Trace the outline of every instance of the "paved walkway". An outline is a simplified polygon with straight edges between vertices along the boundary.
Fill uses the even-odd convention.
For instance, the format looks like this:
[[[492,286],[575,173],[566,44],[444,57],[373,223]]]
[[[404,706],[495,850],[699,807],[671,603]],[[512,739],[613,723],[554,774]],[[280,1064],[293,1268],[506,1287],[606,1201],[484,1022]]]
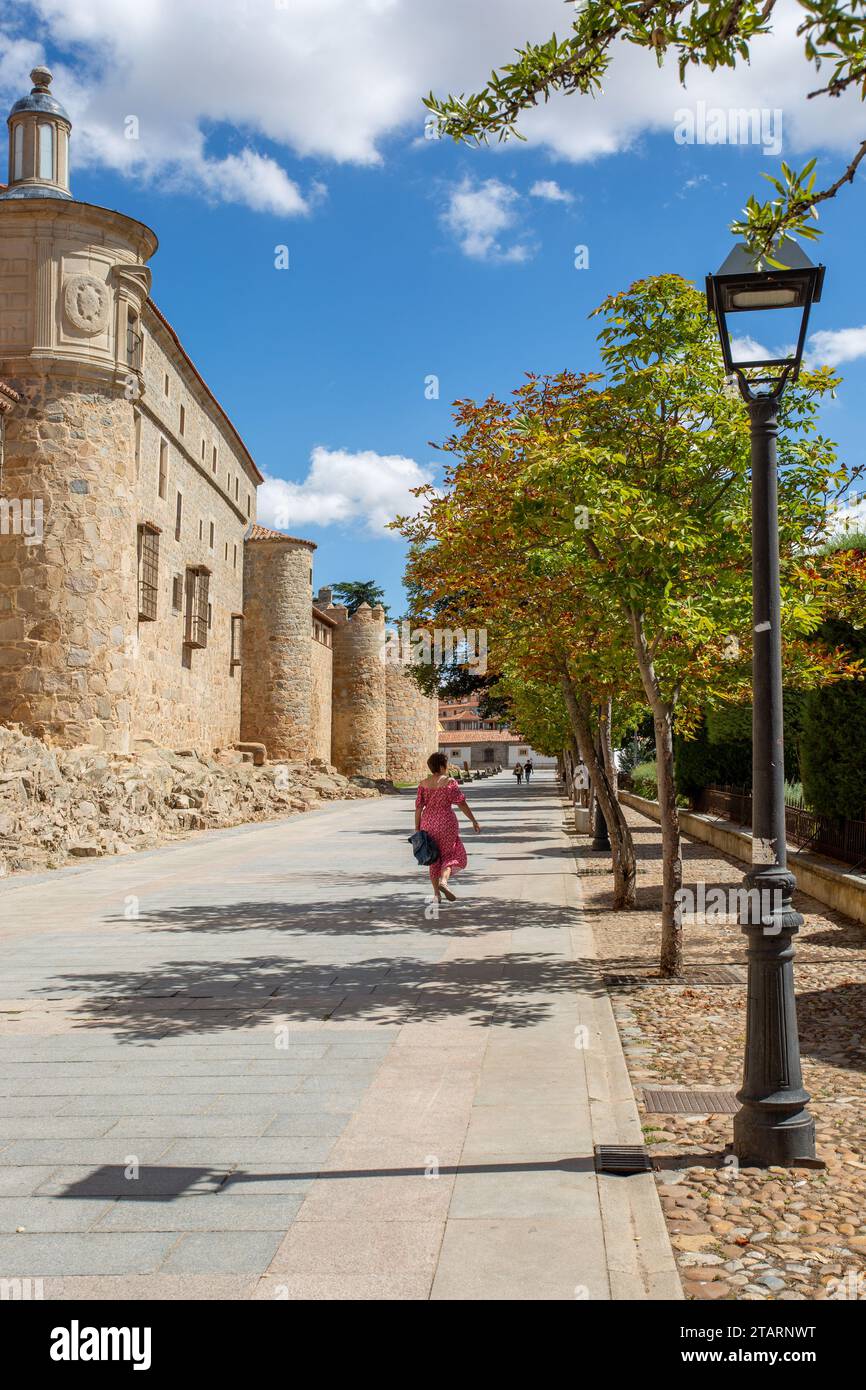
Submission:
[[[205,834],[164,849],[8,881],[0,887],[0,973],[8,999],[0,1002],[0,1278],[42,1277],[46,1297],[593,1299],[681,1296],[652,1177],[598,1178],[593,1170],[593,1143],[641,1141],[637,1115],[607,995],[600,991],[552,775],[519,790],[506,772],[469,790],[485,832],[470,843],[470,869],[455,883],[462,900],[432,918],[426,879],[410,857],[412,795],[332,806],[285,822]]]

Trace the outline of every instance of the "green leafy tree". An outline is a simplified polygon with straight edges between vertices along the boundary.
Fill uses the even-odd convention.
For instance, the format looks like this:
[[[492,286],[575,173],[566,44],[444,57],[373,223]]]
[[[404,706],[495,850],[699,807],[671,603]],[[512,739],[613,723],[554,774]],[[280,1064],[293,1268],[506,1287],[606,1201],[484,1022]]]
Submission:
[[[348,581],[333,585],[333,593],[336,603],[345,605],[351,617],[364,603],[371,607],[382,606],[387,618],[388,610],[384,602],[385,596],[384,590],[372,580],[365,581]]]
[[[484,88],[475,94],[438,98],[432,93],[424,100],[442,132],[458,141],[477,142],[516,136],[520,115],[557,92],[598,96],[621,41],[643,49],[660,67],[670,54],[675,57],[682,86],[695,66],[713,71],[748,64],[761,45],[772,42],[775,20],[782,11],[780,0],[586,0],[575,7],[571,35],[527,45],[516,52],[515,60],[495,70]],[[866,96],[866,0],[796,0],[800,14],[797,34],[803,41],[803,89],[810,99],[837,99],[850,90]],[[853,179],[866,153],[866,138],[853,150],[849,163],[831,183],[817,189],[813,161],[798,171],[782,163],[780,178],[770,177],[773,195],[764,201],[750,195],[742,219],[731,226],[756,256],[772,258],[773,248],[787,235],[811,240],[817,235],[818,207]]]

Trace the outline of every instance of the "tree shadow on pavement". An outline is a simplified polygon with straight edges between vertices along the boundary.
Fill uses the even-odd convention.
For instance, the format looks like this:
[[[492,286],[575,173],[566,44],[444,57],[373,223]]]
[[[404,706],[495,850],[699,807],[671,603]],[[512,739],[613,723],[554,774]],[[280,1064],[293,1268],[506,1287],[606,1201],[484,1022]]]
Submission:
[[[56,974],[41,991],[54,997],[69,993],[71,1011],[81,1028],[112,1029],[135,1041],[329,1020],[389,1025],[450,1019],[481,1026],[493,1021],[514,1028],[533,1027],[553,1015],[558,999],[601,988],[595,963],[563,960],[555,932],[574,923],[573,914],[564,908],[532,903],[523,922],[516,907],[492,900],[476,900],[465,916],[452,906],[453,926],[443,911],[438,922],[426,922],[416,900],[389,899],[373,907],[365,898],[291,905],[279,902],[189,905],[155,910],[141,918],[138,925],[162,931],[192,933],[198,956],[140,968]],[[542,949],[490,956],[430,959],[431,947],[440,957],[455,936],[468,942],[524,925],[552,932],[549,954]],[[256,953],[233,959],[220,958],[219,942],[224,933],[259,932]],[[345,946],[371,937],[396,949],[348,961],[343,953]],[[316,958],[276,950],[289,937]],[[328,940],[341,944],[328,960]]]

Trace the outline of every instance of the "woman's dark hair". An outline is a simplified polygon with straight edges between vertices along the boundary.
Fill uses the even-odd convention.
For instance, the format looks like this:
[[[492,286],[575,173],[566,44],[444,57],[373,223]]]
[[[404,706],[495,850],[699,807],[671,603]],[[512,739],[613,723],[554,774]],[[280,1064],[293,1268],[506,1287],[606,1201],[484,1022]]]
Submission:
[[[427,766],[433,774],[441,773],[447,770],[448,763],[447,756],[441,752],[435,752],[427,758]]]

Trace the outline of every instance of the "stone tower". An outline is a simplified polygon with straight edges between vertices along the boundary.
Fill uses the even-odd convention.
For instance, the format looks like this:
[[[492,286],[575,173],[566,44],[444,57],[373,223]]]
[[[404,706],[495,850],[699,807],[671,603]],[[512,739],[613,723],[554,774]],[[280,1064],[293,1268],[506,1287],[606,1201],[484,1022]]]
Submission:
[[[29,515],[30,526],[5,526],[0,545],[0,721],[20,721],[28,731],[65,744],[88,742],[122,750],[129,745],[137,606],[136,555],[129,536],[135,525],[134,403],[142,390],[138,326],[151,279],[146,265],[158,243],[148,227],[117,212],[74,201],[69,184],[70,119],[50,91],[51,73],[36,67],[31,94],[15,103],[9,117],[9,183],[0,196],[0,376],[20,398],[6,413],[0,496],[14,517]]]
[[[386,776],[396,783],[411,783],[419,780],[428,774],[427,757],[438,750],[438,701],[424,694],[402,665],[389,662],[386,666]]]
[[[345,776],[386,777],[386,667],[384,659],[385,628],[383,608],[362,604],[350,619],[345,606],[331,606],[327,613],[336,620],[333,636],[332,756],[334,763]]]
[[[311,739],[312,671],[311,637],[312,617],[312,554],[316,545],[258,525],[252,527],[244,547],[244,644],[251,657],[244,664],[242,674],[241,739],[264,742],[270,759],[306,761],[310,757]]]

